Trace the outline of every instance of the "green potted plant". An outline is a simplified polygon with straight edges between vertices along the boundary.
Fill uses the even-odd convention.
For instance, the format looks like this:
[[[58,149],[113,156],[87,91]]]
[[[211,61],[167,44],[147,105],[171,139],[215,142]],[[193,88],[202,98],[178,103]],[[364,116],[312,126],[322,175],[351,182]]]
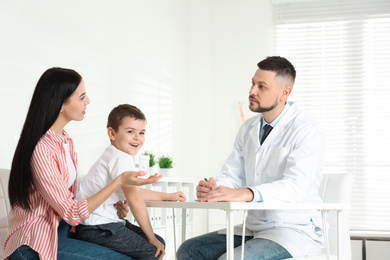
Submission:
[[[148,173],[151,175],[152,175],[156,172],[154,172],[154,167],[156,163],[155,154],[154,154],[151,152],[145,151],[142,155],[149,156],[149,169]]]
[[[161,155],[158,159],[158,164],[160,169],[159,173],[164,176],[171,176],[172,173],[173,163],[172,157],[171,157],[167,155]]]

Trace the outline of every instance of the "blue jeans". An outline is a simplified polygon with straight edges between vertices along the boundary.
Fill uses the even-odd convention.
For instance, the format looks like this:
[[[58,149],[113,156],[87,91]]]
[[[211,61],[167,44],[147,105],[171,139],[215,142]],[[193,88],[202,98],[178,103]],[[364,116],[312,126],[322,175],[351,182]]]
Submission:
[[[23,245],[18,248],[9,256],[9,260],[39,260],[39,254],[35,251],[29,247],[25,245]]]
[[[108,259],[117,260],[134,260],[134,259],[105,247],[87,242],[75,239],[69,238],[69,232],[70,226],[64,221],[62,219],[58,228],[58,241],[57,258],[60,260],[95,260],[93,259],[104,260]],[[9,260],[39,260],[39,254],[26,245],[22,245],[9,256]]]
[[[149,243],[147,237],[140,227],[132,224],[126,220],[126,223],[118,222],[99,225],[79,225],[76,229],[76,238],[104,246],[121,253],[140,260],[158,260],[159,256],[155,258],[156,251],[156,247]],[[155,235],[160,242],[165,245],[164,241],[159,235]]]
[[[215,232],[214,232],[192,238],[184,242],[179,248],[177,252],[177,260],[213,260],[217,259],[219,260],[226,259],[226,235]],[[292,257],[288,251],[278,244],[270,240],[259,238],[254,239],[252,236],[245,236],[244,260],[279,260]],[[234,259],[241,259],[241,252],[242,236],[234,236]]]

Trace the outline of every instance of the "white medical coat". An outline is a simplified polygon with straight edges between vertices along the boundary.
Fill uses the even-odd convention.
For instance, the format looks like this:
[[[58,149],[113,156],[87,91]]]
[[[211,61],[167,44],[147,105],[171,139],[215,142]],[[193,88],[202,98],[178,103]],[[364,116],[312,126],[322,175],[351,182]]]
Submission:
[[[294,102],[260,146],[259,135],[261,115],[250,118],[241,126],[234,143],[233,151],[227,160],[220,174],[216,179],[218,186],[222,185],[233,188],[254,187],[260,191],[264,202],[298,202],[309,203],[322,202],[318,192],[322,177],[322,165],[325,148],[323,132],[317,123],[308,115],[300,110]],[[248,212],[246,233],[258,238],[264,238],[272,240],[278,243],[288,250],[293,257],[319,254],[323,246],[321,218],[319,211],[287,210],[257,210]],[[242,234],[240,230],[236,228],[238,235]]]

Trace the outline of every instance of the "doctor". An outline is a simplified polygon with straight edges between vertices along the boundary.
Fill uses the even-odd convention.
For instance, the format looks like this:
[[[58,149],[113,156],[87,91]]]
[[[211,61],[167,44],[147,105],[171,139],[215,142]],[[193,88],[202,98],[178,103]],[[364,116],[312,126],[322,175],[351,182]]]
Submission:
[[[299,109],[296,103],[287,100],[292,90],[294,84],[296,73],[294,66],[286,59],[278,56],[271,56],[258,63],[258,68],[252,80],[252,85],[249,92],[250,110],[260,114],[247,120],[241,127],[235,140],[232,152],[218,177],[200,181],[197,187],[197,197],[199,201],[206,202],[222,201],[273,202],[322,202],[318,192],[321,181],[321,173],[324,150],[324,138],[323,133],[318,124],[308,115]],[[276,260],[300,256],[320,254],[323,246],[322,229],[319,211],[256,210],[248,212],[245,249],[245,259],[263,259]],[[181,245],[177,253],[178,259],[226,259],[226,236],[217,232],[212,232],[186,241]],[[241,249],[242,229],[235,227],[235,259],[240,259]]]

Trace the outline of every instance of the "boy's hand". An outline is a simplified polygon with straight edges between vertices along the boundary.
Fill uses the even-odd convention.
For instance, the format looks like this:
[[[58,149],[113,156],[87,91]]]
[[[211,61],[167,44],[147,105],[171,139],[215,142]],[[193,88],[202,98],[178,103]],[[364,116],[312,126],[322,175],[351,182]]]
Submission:
[[[125,171],[120,175],[122,184],[139,186],[152,183],[157,181],[162,178],[162,175],[158,175],[157,173],[147,178],[139,178],[137,177],[146,175],[147,172],[141,171],[137,172],[133,171]]]
[[[178,191],[178,192],[168,194],[170,195],[169,201],[178,201],[182,202],[186,201],[186,197],[184,193],[182,191]]]
[[[120,201],[118,201],[118,202],[114,204],[114,206],[117,210],[117,214],[118,218],[122,219],[126,217],[129,211],[128,205],[126,199],[124,202]]]
[[[159,260],[163,260],[162,259],[165,254],[165,252],[164,245],[156,238],[152,239],[154,240],[149,240],[150,245],[151,244],[157,248],[156,252],[155,257],[158,257],[159,255]]]

